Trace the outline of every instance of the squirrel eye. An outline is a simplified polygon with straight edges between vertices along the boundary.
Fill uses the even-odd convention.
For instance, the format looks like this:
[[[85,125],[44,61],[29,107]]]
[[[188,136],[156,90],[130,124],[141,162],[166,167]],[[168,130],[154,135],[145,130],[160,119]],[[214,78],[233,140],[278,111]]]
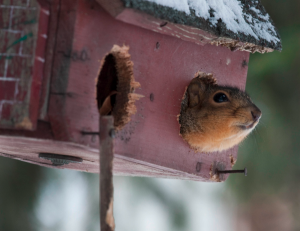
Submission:
[[[227,96],[223,93],[218,93],[214,96],[213,100],[218,103],[227,102],[228,100]]]

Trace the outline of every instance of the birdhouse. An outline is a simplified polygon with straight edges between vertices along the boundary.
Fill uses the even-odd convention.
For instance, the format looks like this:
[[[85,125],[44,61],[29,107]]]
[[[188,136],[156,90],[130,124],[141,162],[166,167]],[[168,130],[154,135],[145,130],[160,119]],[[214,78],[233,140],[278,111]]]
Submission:
[[[227,175],[216,175],[214,169],[231,169],[237,158],[238,146],[225,151],[209,153],[195,152],[180,135],[180,125],[178,121],[183,97],[187,87],[197,72],[211,73],[220,85],[227,85],[245,89],[249,58],[249,54],[256,52],[263,53],[281,49],[280,38],[271,19],[259,1],[221,1],[216,5],[210,1],[119,0],[101,0],[93,1],[79,0],[43,1],[30,0],[13,2],[1,1],[0,31],[1,35],[0,74],[0,155],[38,165],[55,168],[66,168],[95,173],[99,173],[99,138],[99,115],[110,113],[114,120],[114,130],[104,131],[107,136],[113,136],[113,150],[114,154],[113,171],[115,175],[160,177],[206,181],[226,181]]]

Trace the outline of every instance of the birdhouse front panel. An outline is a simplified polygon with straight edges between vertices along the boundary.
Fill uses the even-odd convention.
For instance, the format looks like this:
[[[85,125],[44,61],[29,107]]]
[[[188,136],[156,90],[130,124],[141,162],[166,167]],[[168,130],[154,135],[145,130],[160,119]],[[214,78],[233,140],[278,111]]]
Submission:
[[[98,132],[98,118],[99,114],[96,99],[96,85],[101,62],[115,45],[121,46],[125,45],[129,47],[128,53],[133,64],[133,74],[135,79],[141,86],[134,91],[143,97],[135,102],[137,111],[123,129],[117,132],[114,149],[116,157],[122,159],[169,172],[174,175],[185,174],[196,179],[208,180],[211,166],[215,164],[220,164],[225,168],[231,168],[232,158],[236,159],[237,147],[223,153],[215,153],[209,154],[195,153],[179,135],[179,124],[176,117],[180,114],[181,101],[185,90],[195,73],[199,70],[214,74],[219,84],[232,85],[241,89],[245,89],[249,52],[231,52],[228,48],[209,45],[201,46],[169,36],[157,33],[121,22],[113,18],[97,4],[79,0],[78,7],[79,11],[76,16],[73,32],[74,39],[71,49],[67,46],[59,45],[55,52],[57,59],[62,61],[56,63],[55,70],[65,70],[64,74],[57,72],[52,83],[53,90],[50,99],[49,116],[55,138],[62,141],[69,141],[95,148],[99,147],[98,139],[93,136],[86,136],[81,132]],[[128,169],[118,174],[147,175],[147,170],[143,174],[139,165],[138,169]],[[66,83],[64,92],[56,92],[60,83]],[[196,167],[198,162],[202,164],[202,170],[197,172]],[[64,66],[68,62],[68,69]]]

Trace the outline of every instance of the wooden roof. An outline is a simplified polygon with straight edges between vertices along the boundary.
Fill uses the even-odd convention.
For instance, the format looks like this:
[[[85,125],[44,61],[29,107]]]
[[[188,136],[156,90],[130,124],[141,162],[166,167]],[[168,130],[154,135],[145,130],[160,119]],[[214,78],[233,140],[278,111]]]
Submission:
[[[259,0],[233,0],[230,2],[223,0],[216,6],[203,0],[186,1],[188,0],[177,1],[175,0],[173,2],[160,0],[97,0],[111,15],[122,21],[142,27],[159,33],[171,35],[187,41],[192,41],[200,45],[209,44],[225,46],[233,50],[244,50],[252,53],[257,52],[263,53],[275,50],[281,51],[282,47],[280,37],[274,24]],[[189,4],[187,10],[182,10],[175,4],[184,4],[185,1]],[[203,9],[207,8],[207,12]]]

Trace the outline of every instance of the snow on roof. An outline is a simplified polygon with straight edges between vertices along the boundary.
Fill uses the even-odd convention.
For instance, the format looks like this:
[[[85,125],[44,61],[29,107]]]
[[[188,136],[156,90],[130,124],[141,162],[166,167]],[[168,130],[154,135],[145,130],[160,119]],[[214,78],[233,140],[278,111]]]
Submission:
[[[218,35],[256,44],[278,50],[281,50],[281,44],[279,35],[268,14],[261,4],[259,0],[231,0],[123,0],[126,6],[139,9],[160,18],[172,21],[175,17],[175,22],[197,27]],[[159,8],[167,8],[164,13],[158,11],[164,11]],[[153,6],[148,6],[150,2]],[[173,13],[171,16],[170,8]],[[175,16],[176,12],[179,16]]]

